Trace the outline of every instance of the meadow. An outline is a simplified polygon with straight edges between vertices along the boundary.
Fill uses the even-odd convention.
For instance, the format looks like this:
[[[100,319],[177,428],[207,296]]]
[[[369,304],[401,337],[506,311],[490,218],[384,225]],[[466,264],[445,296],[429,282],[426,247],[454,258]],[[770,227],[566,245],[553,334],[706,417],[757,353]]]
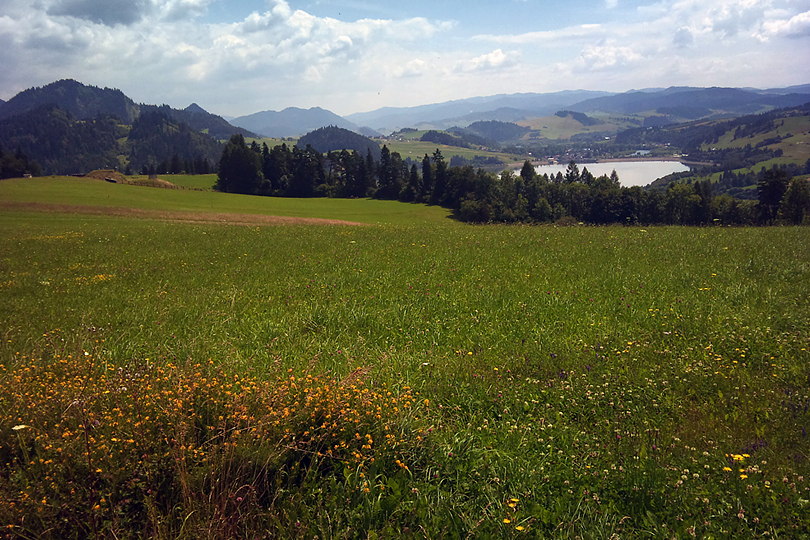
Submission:
[[[473,537],[806,537],[810,534],[807,430],[810,425],[810,303],[810,236],[807,228],[745,228],[470,226],[454,222],[441,209],[382,201],[316,200],[298,201],[51,179],[0,183],[0,209],[0,535],[25,538],[136,537],[442,538]],[[256,213],[349,219],[365,225],[243,226],[39,211],[23,206],[35,189],[40,198],[72,204]]]

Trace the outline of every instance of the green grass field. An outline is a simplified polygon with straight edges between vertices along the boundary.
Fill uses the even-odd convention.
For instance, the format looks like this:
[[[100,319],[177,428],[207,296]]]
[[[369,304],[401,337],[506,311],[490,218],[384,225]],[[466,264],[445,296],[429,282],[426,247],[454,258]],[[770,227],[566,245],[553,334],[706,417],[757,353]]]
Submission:
[[[544,117],[532,118],[516,123],[536,131],[529,136],[552,140],[568,140],[574,135],[586,133],[600,133],[605,132],[614,133],[634,126],[625,119],[619,119],[606,115],[592,115],[604,122],[591,126],[586,126],[569,116],[562,118],[554,115]]]
[[[807,228],[693,228],[466,226],[449,220],[438,208],[375,201],[285,200],[55,179],[0,181],[0,201],[138,206],[153,209],[271,213],[362,221],[370,226],[237,226],[34,211],[18,206],[0,206],[0,528],[11,537],[309,538],[606,537],[807,537],[810,533],[808,462],[810,235]]]
[[[398,152],[403,159],[410,158],[419,162],[425,155],[432,156],[436,149],[440,150],[444,158],[448,161],[454,156],[460,156],[471,160],[476,156],[493,157],[497,158],[505,163],[520,162],[531,157],[512,154],[451,146],[415,140],[405,140],[401,141],[391,140],[387,140],[380,143],[387,145],[392,152]]]
[[[754,146],[768,139],[778,136],[786,137],[779,142],[766,146],[771,149],[782,149],[783,157],[772,161],[779,164],[789,163],[802,164],[808,159],[808,144],[810,144],[810,116],[800,116],[781,119],[776,122],[776,128],[765,133],[756,134],[752,136],[733,139],[734,133],[729,131],[715,143],[704,145],[704,149],[711,147],[723,149],[728,148],[741,148],[749,145]]]
[[[325,218],[368,223],[406,223],[418,222],[443,223],[447,221],[448,211],[438,207],[430,207],[377,200],[272,198],[199,191],[164,189],[134,185],[114,184],[90,178],[56,177],[5,180],[0,183],[0,203],[41,203],[67,205],[85,205],[118,208],[133,208],[145,210],[190,212],[195,214],[216,213],[227,213]],[[196,183],[205,183],[210,175],[203,175],[203,180]]]

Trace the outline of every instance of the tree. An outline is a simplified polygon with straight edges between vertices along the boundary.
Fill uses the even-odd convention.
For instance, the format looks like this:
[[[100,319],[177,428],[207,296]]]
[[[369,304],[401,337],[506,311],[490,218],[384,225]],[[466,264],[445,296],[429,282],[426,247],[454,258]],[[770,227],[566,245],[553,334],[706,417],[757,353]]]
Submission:
[[[763,171],[757,185],[759,200],[760,217],[763,223],[768,224],[772,224],[777,214],[781,202],[787,188],[789,178],[787,173],[783,168],[774,167],[766,171]]]
[[[521,168],[520,175],[526,185],[529,185],[534,179],[537,174],[534,167],[529,160],[526,160]]]
[[[296,146],[293,151],[293,166],[292,177],[286,195],[294,197],[311,197],[315,195],[315,187],[321,184],[323,179],[323,172],[322,157],[320,153],[315,150],[308,144],[305,149],[301,150]]]
[[[381,151],[378,172],[378,188],[375,197],[381,199],[396,199],[401,189],[399,182],[399,172],[398,168],[395,164],[391,153],[385,144]]]
[[[447,186],[447,166],[440,149],[437,148],[432,156],[432,160],[435,174],[434,179],[433,188],[430,195],[430,203],[440,205],[445,204],[445,197]]]
[[[218,177],[216,188],[221,191],[234,193],[251,194],[257,193],[263,179],[261,158],[260,154],[250,149],[246,144],[244,138],[240,133],[232,136],[224,148],[219,164]]]
[[[564,181],[569,184],[576,182],[580,180],[580,173],[578,167],[574,161],[570,161],[567,167],[564,177]]]
[[[433,170],[430,158],[426,153],[422,161],[422,190],[419,199],[426,201],[428,200],[433,189]]]
[[[799,178],[793,178],[787,188],[781,202],[778,214],[780,220],[786,223],[796,225],[802,224],[810,215],[810,180]]]

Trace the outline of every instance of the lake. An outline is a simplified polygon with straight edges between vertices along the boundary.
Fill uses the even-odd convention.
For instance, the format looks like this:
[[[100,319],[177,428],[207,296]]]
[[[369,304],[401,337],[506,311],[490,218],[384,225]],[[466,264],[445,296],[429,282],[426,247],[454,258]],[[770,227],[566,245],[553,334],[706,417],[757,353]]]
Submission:
[[[615,162],[608,162],[577,164],[580,170],[586,168],[595,176],[609,175],[615,169],[619,177],[621,185],[626,187],[647,185],[657,179],[675,172],[684,172],[690,170],[689,167],[677,161],[619,161]],[[559,172],[565,174],[568,164],[559,165],[544,165],[536,166],[535,170],[540,174],[555,175]]]

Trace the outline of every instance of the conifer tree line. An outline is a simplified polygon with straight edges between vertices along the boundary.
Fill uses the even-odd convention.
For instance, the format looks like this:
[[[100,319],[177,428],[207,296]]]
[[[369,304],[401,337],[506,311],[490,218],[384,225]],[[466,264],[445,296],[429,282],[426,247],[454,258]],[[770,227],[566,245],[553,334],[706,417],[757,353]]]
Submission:
[[[38,176],[41,172],[41,167],[18,149],[14,152],[8,151],[0,146],[0,179],[20,177],[29,174],[33,176]]]
[[[377,161],[372,155],[344,150],[321,154],[309,145],[303,149],[283,144],[271,147],[253,142],[248,145],[241,135],[233,135],[226,145],[219,163],[216,189],[224,192],[285,197],[309,197],[372,198],[424,203],[451,208],[456,218],[464,222],[483,223],[496,222],[509,223],[580,222],[594,224],[670,224],[693,225],[723,224],[768,225],[777,223],[800,224],[810,222],[810,183],[807,178],[792,177],[786,168],[775,167],[759,172],[756,200],[740,200],[727,195],[713,196],[711,182],[671,183],[665,191],[621,186],[617,173],[597,177],[572,161],[565,172],[552,176],[538,174],[528,160],[518,174],[507,170],[499,175],[469,166],[449,167],[439,149],[417,162],[402,157],[384,146]]]

